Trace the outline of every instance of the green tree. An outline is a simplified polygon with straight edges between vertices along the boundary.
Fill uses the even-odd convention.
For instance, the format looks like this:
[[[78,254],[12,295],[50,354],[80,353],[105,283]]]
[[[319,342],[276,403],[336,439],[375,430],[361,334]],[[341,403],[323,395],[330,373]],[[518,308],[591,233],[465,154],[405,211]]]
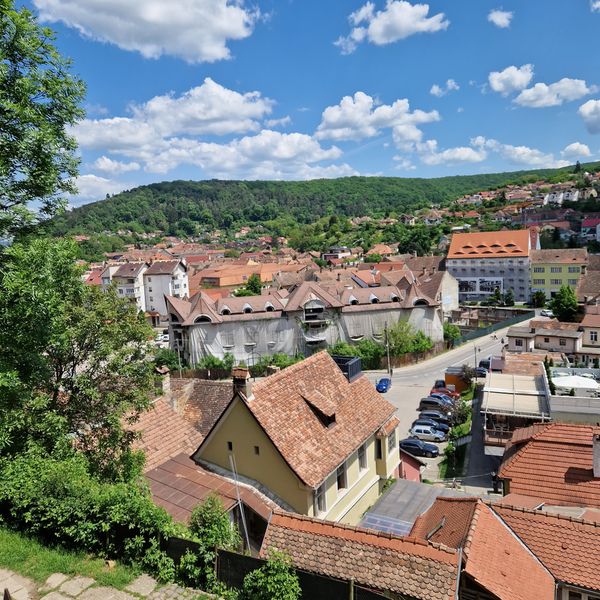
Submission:
[[[364,260],[365,263],[380,263],[382,260],[382,256],[379,254],[375,253],[373,254],[365,255]]]
[[[189,526],[190,530],[202,543],[207,548],[213,549],[218,548],[226,549],[230,550],[238,548],[241,542],[240,536],[236,526],[232,524],[228,515],[219,496],[211,494],[200,504],[193,509],[190,519]]]
[[[449,343],[450,346],[453,346],[457,340],[461,338],[461,333],[460,328],[456,325],[446,321],[443,326],[443,330],[444,340]]]
[[[535,308],[540,308],[545,306],[546,302],[546,296],[544,292],[540,290],[538,290],[532,294],[532,303]]]
[[[514,295],[512,288],[509,288],[503,295],[503,305],[508,307],[513,306],[514,306],[515,302]]]
[[[426,336],[422,331],[417,331],[414,335],[412,341],[412,352],[417,354],[422,353],[429,351],[433,347],[433,343],[430,337]]]
[[[13,0],[0,0],[0,140],[0,236],[18,231],[37,220],[52,215],[61,204],[60,195],[75,191],[74,180],[78,171],[78,162],[75,156],[76,142],[67,129],[85,114],[79,106],[84,96],[84,84],[70,73],[71,63],[59,54],[54,45],[54,34],[50,29],[40,26],[30,11],[24,8],[15,10]],[[38,214],[26,207],[33,201],[38,203]]]
[[[577,313],[578,307],[577,298],[573,289],[567,285],[563,285],[556,294],[554,298],[549,303],[549,305],[556,317],[561,321],[572,321]]]
[[[413,345],[413,341],[415,333],[413,327],[406,321],[400,321],[389,328],[387,333],[390,352],[393,356],[400,356],[412,352],[414,347]]]
[[[234,295],[238,297],[243,296],[253,296],[260,295],[262,290],[262,282],[259,274],[253,273],[248,279],[244,287],[237,290]]]
[[[271,551],[267,563],[262,567],[251,572],[244,578],[243,587],[240,594],[240,600],[298,600],[301,596],[301,590],[298,578],[292,568],[290,559],[283,553]]]
[[[155,352],[154,362],[157,367],[161,367],[166,366],[170,371],[174,371],[178,370],[180,366],[180,362],[179,357],[177,352],[171,349],[167,348],[160,348]]]
[[[107,479],[129,478],[140,470],[140,455],[130,450],[134,435],[127,427],[149,404],[149,394],[153,386],[153,363],[149,358],[152,331],[132,303],[118,298],[113,288],[106,292],[83,283],[80,269],[75,263],[76,248],[72,242],[39,239],[26,244],[15,244],[3,253],[4,268],[0,273],[0,387],[0,455],[11,455],[32,444],[51,454],[59,448],[72,447],[72,439],[79,451],[86,455],[92,472]]]

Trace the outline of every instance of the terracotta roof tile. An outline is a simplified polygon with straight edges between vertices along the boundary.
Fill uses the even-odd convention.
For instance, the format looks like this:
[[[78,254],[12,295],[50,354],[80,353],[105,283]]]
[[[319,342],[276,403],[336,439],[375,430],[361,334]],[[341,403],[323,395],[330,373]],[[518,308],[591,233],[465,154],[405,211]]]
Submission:
[[[404,538],[360,528],[341,525],[300,516],[273,512],[261,549],[261,556],[265,558],[272,547],[287,553],[297,568],[345,580],[354,579],[357,584],[373,589],[393,592],[424,600],[450,600],[455,598],[458,575],[458,553],[443,546],[408,537]]]
[[[376,391],[373,385],[363,376],[350,383],[327,352],[320,352],[256,383],[253,387],[253,395],[247,402],[248,407],[290,466],[302,481],[314,489],[370,436],[374,434],[395,412],[395,408]],[[324,425],[305,398],[307,393],[313,401],[317,393],[324,399],[318,401],[323,407],[327,401],[327,411],[335,415],[335,423],[328,427]]]
[[[547,503],[562,505],[600,507],[600,480],[593,477],[592,463],[593,451],[592,445],[593,435],[600,433],[600,428],[589,425],[557,423],[549,423],[516,430],[507,445],[499,476],[510,481],[510,492],[542,499]]]
[[[516,230],[490,232],[464,233],[457,233],[453,234],[447,257],[448,259],[491,258],[506,258],[530,256],[530,233],[528,229]]]
[[[569,264],[586,264],[588,259],[588,253],[586,248],[575,248],[573,249],[554,249],[532,250],[531,255],[532,263],[546,263]]]
[[[600,524],[538,511],[534,511],[511,507],[494,505],[493,509],[552,573],[557,580],[591,590],[600,591],[600,571],[598,567],[598,558],[600,554]]]
[[[134,446],[144,451],[146,456],[145,471],[152,469],[174,456],[183,452],[190,454],[194,452],[202,441],[202,435],[171,408],[166,400],[159,398],[146,412],[142,413],[138,421],[132,425],[131,429],[140,433],[141,437],[135,442]]]

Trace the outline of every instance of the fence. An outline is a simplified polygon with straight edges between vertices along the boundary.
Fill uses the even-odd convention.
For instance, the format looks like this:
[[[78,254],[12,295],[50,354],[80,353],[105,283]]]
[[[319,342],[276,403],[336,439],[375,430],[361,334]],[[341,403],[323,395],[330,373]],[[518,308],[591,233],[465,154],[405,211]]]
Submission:
[[[488,335],[496,331],[515,324],[535,317],[535,311],[526,311],[528,312],[523,312],[513,317],[493,324],[487,327],[475,329],[464,334],[455,343],[456,346],[471,340]]]
[[[409,353],[399,356],[390,356],[391,367],[401,367],[421,362],[437,355],[447,348],[444,342],[438,342],[433,345],[431,350],[427,352],[415,354]],[[387,358],[383,357],[381,368],[388,368]]]
[[[316,600],[380,600],[386,597],[383,593],[378,593],[358,586],[352,582],[327,577],[301,570],[296,570],[302,592],[302,598],[308,598]],[[244,578],[250,572],[263,566],[267,562],[262,559],[218,549],[216,567],[218,580],[230,587],[241,589]]]
[[[175,370],[171,371],[171,377],[176,378],[194,378],[210,380],[214,380],[231,379],[231,369],[213,368],[208,369],[206,368],[201,368],[199,369],[189,369]]]

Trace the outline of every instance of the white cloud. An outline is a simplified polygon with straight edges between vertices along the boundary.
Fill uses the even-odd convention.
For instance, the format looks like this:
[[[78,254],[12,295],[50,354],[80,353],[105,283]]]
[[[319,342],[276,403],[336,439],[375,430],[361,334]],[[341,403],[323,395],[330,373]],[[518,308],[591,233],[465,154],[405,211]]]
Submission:
[[[487,158],[487,154],[484,148],[462,147],[452,147],[438,152],[438,142],[432,139],[417,145],[417,150],[421,160],[424,164],[431,165],[438,165],[442,164],[447,165],[462,163],[468,163],[481,162]]]
[[[387,0],[384,10],[375,11],[375,6],[373,2],[368,2],[356,11],[350,14],[349,20],[353,28],[348,36],[341,36],[335,43],[341,50],[343,54],[349,54],[356,49],[357,44],[365,40],[377,45],[383,45],[395,42],[418,33],[432,33],[447,29],[449,22],[442,12],[429,17],[429,4],[412,4],[404,0]]]
[[[510,66],[499,72],[491,72],[488,78],[489,84],[492,90],[500,93],[505,96],[513,92],[522,90],[528,86],[533,76],[533,65],[529,64],[525,64],[520,67]]]
[[[489,22],[500,28],[508,28],[514,15],[514,13],[510,11],[504,11],[499,9],[495,9],[490,11],[487,18]]]
[[[515,98],[514,102],[522,106],[535,108],[555,106],[561,105],[565,102],[575,100],[594,92],[597,88],[593,86],[588,87],[585,81],[577,79],[564,78],[556,82],[549,85],[542,83],[537,83],[532,87],[524,90]]]
[[[113,160],[105,156],[101,156],[90,166],[95,170],[115,175],[127,172],[136,171],[141,168],[138,162],[132,162],[126,163]]]
[[[437,84],[433,84],[430,90],[430,94],[431,94],[437,97],[441,97],[445,95],[451,91],[455,91],[460,89],[460,86],[456,82],[456,81],[452,79],[448,79],[446,82],[445,87],[440,86]]]
[[[108,194],[113,194],[118,193],[127,187],[121,183],[102,177],[92,174],[86,174],[78,177],[75,183],[79,192],[73,197],[83,200],[101,200]]]
[[[583,157],[591,157],[591,151],[587,145],[579,142],[575,142],[566,146],[561,152],[562,156],[568,159],[577,159]]]
[[[330,106],[323,111],[322,118],[315,135],[316,139],[349,140],[359,140],[377,135],[382,129],[391,128],[394,141],[398,147],[409,147],[422,139],[422,132],[417,125],[440,120],[437,111],[425,112],[417,109],[411,112],[408,100],[404,99],[397,99],[393,104],[376,106],[375,99],[361,91],[355,93],[353,97],[345,96],[338,105]]]
[[[594,12],[600,12],[600,0],[590,0],[590,7],[593,13]]]
[[[279,127],[284,127],[291,124],[292,120],[289,115],[281,118],[266,120],[265,124],[268,128]]]
[[[578,113],[582,118],[589,132],[593,134],[600,133],[600,100],[589,100],[578,108]]]
[[[522,166],[534,166],[548,168],[556,168],[566,166],[570,164],[567,160],[557,160],[552,153],[545,153],[537,149],[524,146],[516,146],[508,144],[504,144],[494,139],[487,139],[481,135],[471,140],[471,145],[476,148],[483,149],[497,153],[503,158],[514,164]]]
[[[147,58],[158,58],[164,54],[180,57],[190,63],[209,62],[230,58],[231,54],[227,44],[229,40],[239,40],[250,36],[259,15],[258,10],[245,8],[244,0],[139,0],[131,1],[109,0],[33,0],[42,21],[60,22],[79,31],[81,35],[97,40],[114,44],[125,50],[138,52]]]
[[[416,169],[415,165],[408,158],[397,155],[393,157],[393,160],[397,162],[395,169],[405,171],[410,171]]]

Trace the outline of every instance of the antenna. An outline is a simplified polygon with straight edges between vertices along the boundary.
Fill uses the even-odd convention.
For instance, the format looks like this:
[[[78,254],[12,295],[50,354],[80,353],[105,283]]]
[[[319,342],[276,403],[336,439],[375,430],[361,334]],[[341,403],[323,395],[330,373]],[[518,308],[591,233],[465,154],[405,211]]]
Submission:
[[[244,508],[243,504],[241,500],[238,481],[236,464],[235,459],[233,452],[229,452],[229,460],[231,468],[234,478],[236,493],[244,534],[245,539],[248,550],[250,550],[250,542],[246,522]]]

